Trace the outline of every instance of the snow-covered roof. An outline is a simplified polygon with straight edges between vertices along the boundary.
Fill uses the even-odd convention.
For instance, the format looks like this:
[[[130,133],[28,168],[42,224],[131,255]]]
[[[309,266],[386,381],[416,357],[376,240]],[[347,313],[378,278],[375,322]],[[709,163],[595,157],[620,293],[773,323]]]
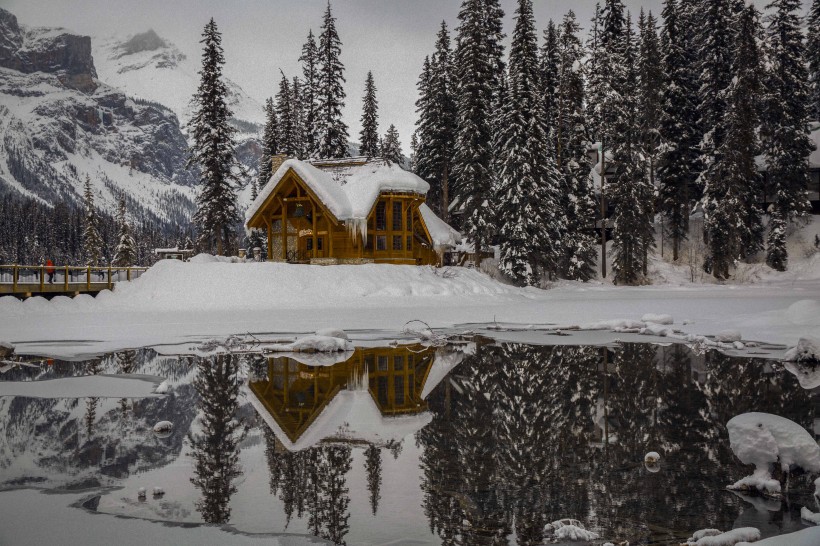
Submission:
[[[287,173],[292,169],[337,219],[342,221],[367,218],[380,193],[387,192],[404,192],[425,195],[429,189],[429,184],[416,175],[382,159],[376,158],[347,158],[338,160],[314,160],[309,162],[296,159],[289,159],[283,162],[251,204],[246,213],[246,223],[251,220]]]
[[[462,239],[462,235],[437,216],[424,202],[419,208],[420,213],[432,240],[434,247],[438,248],[456,246]]]

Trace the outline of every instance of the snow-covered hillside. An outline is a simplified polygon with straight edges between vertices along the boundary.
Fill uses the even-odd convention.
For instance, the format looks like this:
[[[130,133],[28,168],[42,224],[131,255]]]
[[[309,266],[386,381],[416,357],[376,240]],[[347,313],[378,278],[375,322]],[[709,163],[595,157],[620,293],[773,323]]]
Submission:
[[[128,95],[161,104],[171,109],[183,125],[190,119],[192,111],[190,100],[197,88],[199,80],[198,72],[200,63],[198,56],[187,55],[171,42],[159,36],[152,29],[126,38],[111,36],[92,39],[92,48],[96,69],[100,80],[125,91]],[[251,97],[235,82],[226,79],[229,94],[228,101],[241,132],[258,132],[247,124],[262,126],[265,119],[263,106]]]

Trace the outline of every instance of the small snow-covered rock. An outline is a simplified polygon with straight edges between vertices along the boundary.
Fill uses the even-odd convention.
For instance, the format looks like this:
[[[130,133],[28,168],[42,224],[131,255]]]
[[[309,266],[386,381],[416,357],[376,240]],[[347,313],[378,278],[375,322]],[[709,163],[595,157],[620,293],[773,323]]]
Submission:
[[[794,362],[812,364],[820,366],[820,340],[808,338],[800,338],[796,346],[789,348],[784,355],[784,360],[788,362]]]
[[[715,529],[707,529],[697,532],[689,540],[687,544],[699,546],[734,546],[742,542],[753,542],[759,540],[761,536],[760,532],[757,528],[749,527],[743,527],[730,530],[722,533]]]
[[[138,490],[137,495],[139,499],[144,500],[146,497],[146,488],[144,487],[140,487]]]
[[[157,394],[167,394],[170,388],[168,383],[167,380],[165,380],[157,386],[154,392]]]
[[[315,332],[316,336],[321,336],[335,338],[344,340],[349,341],[348,335],[345,331],[341,329],[329,328],[320,329]]]
[[[599,535],[591,531],[585,529],[582,523],[574,519],[567,518],[558,520],[546,525],[545,532],[552,532],[554,538],[559,540],[580,541],[589,541],[598,539]]]
[[[165,493],[164,489],[160,487],[155,486],[154,488],[153,486],[153,496],[156,497],[160,497],[164,495]]]
[[[157,434],[170,434],[170,433],[174,425],[169,421],[160,421],[155,424],[153,428],[153,432]]]
[[[645,454],[644,458],[644,462],[647,463],[655,463],[659,462],[660,458],[660,455],[656,452],[652,451]]]
[[[648,313],[643,315],[641,320],[644,322],[648,322],[656,324],[666,325],[670,325],[674,323],[672,315],[666,314],[658,314]]]
[[[715,341],[727,343],[733,343],[741,340],[741,332],[734,330],[725,330],[720,332],[715,335]]]

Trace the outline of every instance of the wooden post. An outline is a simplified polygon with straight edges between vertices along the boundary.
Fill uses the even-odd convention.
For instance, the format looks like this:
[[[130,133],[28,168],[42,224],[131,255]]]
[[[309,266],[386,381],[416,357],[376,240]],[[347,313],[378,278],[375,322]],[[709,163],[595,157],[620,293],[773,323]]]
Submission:
[[[329,217],[325,214],[325,219],[327,227],[328,239],[328,257],[334,257],[333,246],[333,235],[331,222]]]
[[[91,288],[90,283],[91,285],[91,279],[90,281],[91,273],[91,267],[89,264],[87,267],[87,278],[86,285],[87,291],[89,291],[90,293]]]
[[[281,224],[282,254],[282,258],[283,262],[287,262],[287,215],[286,204],[283,200],[282,205]]]
[[[69,282],[69,266],[65,266],[64,281],[64,289],[67,293],[68,292]]]
[[[39,278],[40,292],[44,292],[44,286],[45,266],[43,265],[40,266],[39,274]]]
[[[273,220],[271,216],[271,218],[264,218],[266,223],[267,235],[268,233],[267,240],[267,248],[266,257],[267,261],[273,261],[272,250],[272,224]]]
[[[18,265],[14,264],[16,265],[13,265],[13,291],[16,292],[18,283],[19,275]]]
[[[108,272],[108,289],[110,290],[112,287],[112,269],[110,264],[109,263]]]
[[[130,281],[131,279],[131,267],[127,268],[127,281]]]

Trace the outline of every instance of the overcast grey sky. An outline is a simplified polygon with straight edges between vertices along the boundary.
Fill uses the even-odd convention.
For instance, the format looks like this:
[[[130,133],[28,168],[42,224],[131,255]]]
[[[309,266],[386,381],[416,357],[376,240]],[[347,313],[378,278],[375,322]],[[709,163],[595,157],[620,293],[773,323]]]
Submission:
[[[22,24],[33,26],[63,26],[81,33],[100,36],[115,34],[129,35],[152,28],[161,36],[173,42],[185,53],[198,58],[200,33],[210,17],[214,17],[222,33],[226,59],[225,73],[261,102],[275,93],[280,68],[289,76],[300,74],[297,60],[309,29],[318,34],[327,0],[0,0],[0,5],[14,13]],[[347,96],[345,115],[352,139],[358,140],[361,99],[367,70],[373,70],[380,107],[380,132],[384,133],[391,122],[397,125],[403,146],[407,151],[415,120],[416,83],[424,57],[432,51],[436,32],[443,19],[453,30],[461,0],[332,0],[332,6],[343,45],[342,60],[346,68]],[[573,8],[586,33],[596,0],[551,1],[534,0],[538,29],[543,31],[550,17],[558,21],[568,9]],[[659,13],[662,0],[625,0],[626,6],[636,14],[641,6]],[[506,14],[505,29],[508,35],[512,32],[516,0],[501,0]]]

